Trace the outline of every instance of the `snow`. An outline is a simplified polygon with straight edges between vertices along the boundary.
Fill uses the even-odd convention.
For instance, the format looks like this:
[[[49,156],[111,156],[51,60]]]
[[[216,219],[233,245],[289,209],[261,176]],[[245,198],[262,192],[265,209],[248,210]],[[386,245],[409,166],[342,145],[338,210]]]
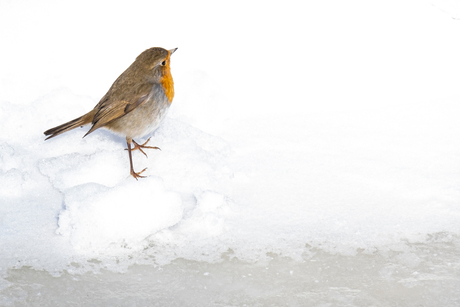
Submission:
[[[78,300],[77,293],[106,287],[124,299],[117,305],[110,294],[87,296],[87,304],[126,306],[130,298],[143,306],[155,297],[160,304],[179,293],[169,306],[202,305],[209,294],[217,306],[319,304],[392,306],[406,302],[446,305],[458,304],[460,235],[460,149],[459,136],[460,29],[455,0],[370,2],[364,1],[282,2],[239,2],[231,3],[174,1],[165,3],[137,1],[128,4],[100,1],[67,3],[49,0],[36,3],[31,1],[5,2],[0,5],[0,165],[0,305],[51,304],[49,298]],[[87,126],[45,141],[43,131],[90,111],[121,72],[147,47],[179,48],[170,61],[177,94],[166,119],[157,131],[139,141],[162,149],[132,153],[136,172],[148,167],[139,182],[130,176],[125,139],[100,129],[83,139]],[[145,282],[164,296],[146,291]]]

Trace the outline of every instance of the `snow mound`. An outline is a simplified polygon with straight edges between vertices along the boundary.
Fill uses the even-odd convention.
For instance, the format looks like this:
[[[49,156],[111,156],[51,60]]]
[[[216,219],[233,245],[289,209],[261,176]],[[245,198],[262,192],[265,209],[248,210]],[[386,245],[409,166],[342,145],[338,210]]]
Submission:
[[[83,114],[95,104],[90,98],[77,95],[64,88],[60,88],[28,104],[1,103],[0,131],[9,131],[0,136],[0,203],[2,232],[3,268],[29,265],[56,273],[65,269],[74,270],[70,263],[78,263],[78,267],[83,269],[88,266],[87,259],[107,260],[105,267],[115,259],[127,259],[149,247],[149,238],[159,232],[167,230],[182,222],[180,229],[193,233],[211,231],[210,236],[214,236],[224,229],[220,213],[226,211],[224,198],[233,175],[229,162],[232,152],[226,142],[178,120],[168,118],[152,137],[149,143],[162,149],[147,151],[148,157],[137,151],[133,153],[134,166],[137,171],[147,168],[143,175],[148,176],[137,181],[129,173],[129,163],[125,140],[101,129],[82,139],[88,128],[79,128],[44,142],[43,131]],[[65,108],[57,104],[65,100]],[[23,242],[28,242],[27,249]]]
[[[165,191],[163,185],[160,180],[155,178],[138,182],[124,182],[114,188],[110,188],[99,184],[89,183],[73,187],[67,191],[64,201],[66,209],[59,214],[59,226],[57,233],[69,238],[76,250],[85,253],[100,253],[108,250],[112,253],[120,248],[133,249],[142,247],[141,243],[148,236],[164,228],[170,227],[181,220],[183,212],[183,205],[179,194],[172,192]]]

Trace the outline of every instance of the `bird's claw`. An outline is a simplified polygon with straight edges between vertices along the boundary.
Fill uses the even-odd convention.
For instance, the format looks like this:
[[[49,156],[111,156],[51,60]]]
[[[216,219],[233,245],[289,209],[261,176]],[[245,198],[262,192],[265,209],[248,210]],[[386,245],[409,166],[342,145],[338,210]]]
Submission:
[[[143,170],[137,173],[132,169],[130,173],[137,181],[138,179],[139,178],[146,178],[146,176],[142,176],[139,174],[141,174],[148,168],[144,168]]]
[[[151,149],[155,149],[162,150],[158,147],[148,146],[145,145],[150,141],[150,137],[147,141],[142,144],[141,145],[136,142],[133,139],[132,141],[134,145],[134,147],[130,150],[138,150],[143,153],[146,157],[148,157],[146,153],[141,149],[146,148]],[[127,148],[124,150],[128,150]]]

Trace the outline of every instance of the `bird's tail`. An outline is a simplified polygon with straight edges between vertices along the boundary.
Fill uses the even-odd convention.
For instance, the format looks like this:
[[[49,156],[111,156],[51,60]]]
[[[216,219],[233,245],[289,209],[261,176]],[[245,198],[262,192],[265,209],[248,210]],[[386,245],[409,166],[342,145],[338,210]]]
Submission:
[[[56,127],[50,129],[44,132],[45,135],[48,136],[45,140],[54,137],[63,133],[84,125],[86,125],[92,122],[93,116],[92,112],[90,112],[80,117],[63,124]]]

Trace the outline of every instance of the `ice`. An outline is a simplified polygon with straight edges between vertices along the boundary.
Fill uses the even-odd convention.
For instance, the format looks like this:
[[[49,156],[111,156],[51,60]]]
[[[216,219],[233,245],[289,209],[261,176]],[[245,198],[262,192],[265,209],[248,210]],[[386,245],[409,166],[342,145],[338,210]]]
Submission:
[[[309,305],[366,306],[451,306],[459,303],[460,170],[459,115],[460,23],[444,13],[457,5],[452,1],[388,1],[384,2],[346,1],[264,3],[238,1],[225,5],[207,1],[154,4],[142,1],[127,5],[109,2],[67,4],[52,0],[39,2],[7,2],[0,4],[0,155],[0,306],[85,304],[107,306],[145,305],[172,306],[305,306]],[[43,131],[90,111],[117,77],[146,47],[179,48],[171,60],[177,94],[167,117],[156,132],[135,141],[162,148],[133,153],[134,169],[148,176],[137,181],[130,176],[125,139],[100,129],[83,138],[89,127],[79,128],[44,142]]]

